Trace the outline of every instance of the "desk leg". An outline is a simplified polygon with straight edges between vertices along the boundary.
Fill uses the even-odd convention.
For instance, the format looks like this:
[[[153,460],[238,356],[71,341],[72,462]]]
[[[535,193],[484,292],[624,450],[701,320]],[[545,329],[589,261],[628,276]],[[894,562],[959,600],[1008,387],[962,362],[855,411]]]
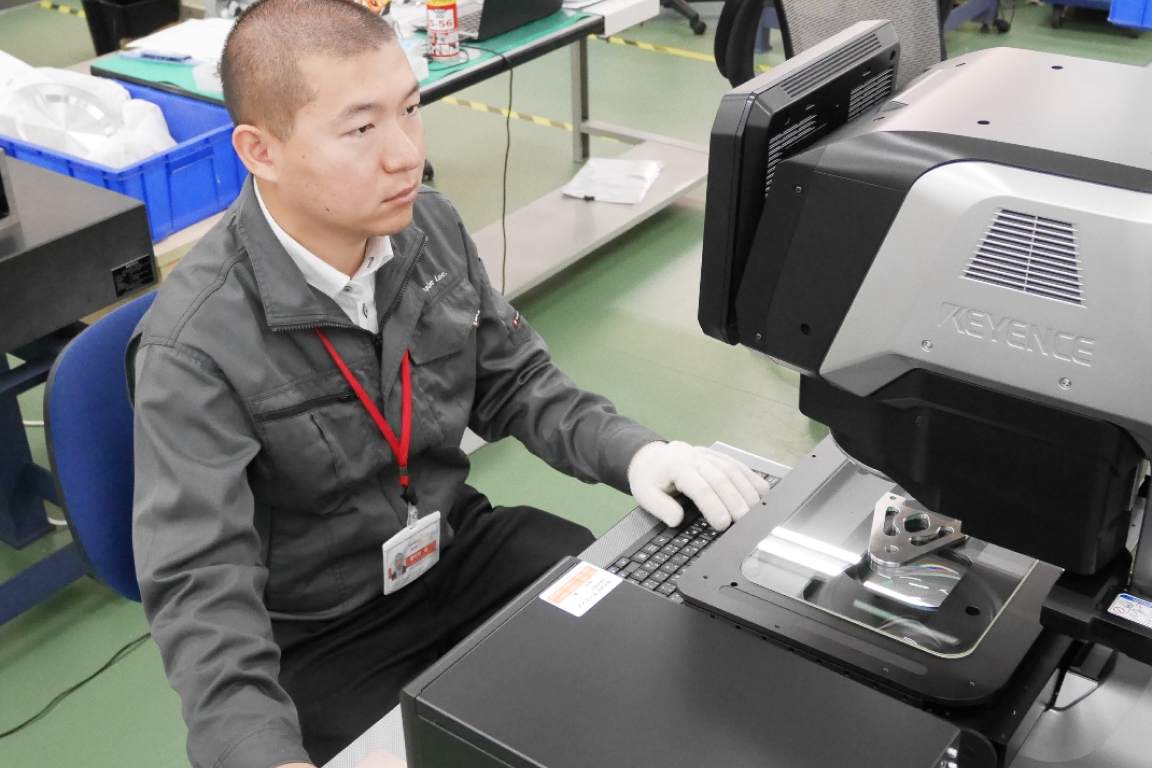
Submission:
[[[573,157],[575,162],[582,163],[590,157],[590,136],[585,130],[585,124],[589,118],[588,51],[587,38],[583,37],[570,46],[571,58],[571,83],[573,142]]]
[[[43,470],[33,463],[15,391],[0,392],[0,541],[15,548],[22,548],[52,530],[39,492],[43,484],[39,475]],[[9,369],[6,355],[0,355],[0,374],[9,374]]]

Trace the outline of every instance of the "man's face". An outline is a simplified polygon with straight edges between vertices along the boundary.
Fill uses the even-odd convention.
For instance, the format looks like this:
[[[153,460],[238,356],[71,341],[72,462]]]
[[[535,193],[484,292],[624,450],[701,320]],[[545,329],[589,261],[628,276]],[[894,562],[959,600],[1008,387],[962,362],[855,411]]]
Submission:
[[[424,160],[424,134],[417,83],[400,45],[386,44],[378,50],[347,58],[311,54],[298,63],[315,97],[297,112],[293,133],[286,142],[271,141],[269,152],[276,169],[276,182],[280,199],[292,207],[303,222],[334,233],[357,236],[391,235],[408,226],[422,177]]]

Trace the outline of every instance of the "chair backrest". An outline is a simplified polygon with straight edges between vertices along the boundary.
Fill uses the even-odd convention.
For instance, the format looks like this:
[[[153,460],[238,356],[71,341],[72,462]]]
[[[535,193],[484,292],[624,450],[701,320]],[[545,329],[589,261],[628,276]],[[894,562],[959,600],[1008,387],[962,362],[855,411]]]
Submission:
[[[791,45],[791,55],[795,55],[861,21],[882,19],[891,21],[901,45],[900,63],[896,88],[901,88],[916,77],[945,58],[939,0],[774,0],[778,14],[782,16],[781,25],[787,29]]]
[[[74,338],[55,361],[45,391],[45,417],[49,456],[61,504],[80,553],[87,560],[95,576],[123,596],[136,601],[141,600],[132,551],[132,512],[134,479],[133,414],[128,395],[124,360],[128,343],[135,328],[156,297],[153,291],[111,312]]]

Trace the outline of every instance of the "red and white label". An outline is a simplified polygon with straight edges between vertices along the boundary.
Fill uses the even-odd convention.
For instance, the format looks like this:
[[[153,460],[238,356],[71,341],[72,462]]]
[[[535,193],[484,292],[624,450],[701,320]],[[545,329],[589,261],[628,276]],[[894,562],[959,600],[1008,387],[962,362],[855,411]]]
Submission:
[[[428,49],[430,57],[435,61],[454,61],[459,57],[460,53],[458,16],[456,2],[431,2],[426,5],[427,15],[426,28],[428,39]]]
[[[540,595],[541,599],[558,607],[574,616],[581,617],[620,583],[622,579],[595,566],[585,563],[581,563],[574,567]]]

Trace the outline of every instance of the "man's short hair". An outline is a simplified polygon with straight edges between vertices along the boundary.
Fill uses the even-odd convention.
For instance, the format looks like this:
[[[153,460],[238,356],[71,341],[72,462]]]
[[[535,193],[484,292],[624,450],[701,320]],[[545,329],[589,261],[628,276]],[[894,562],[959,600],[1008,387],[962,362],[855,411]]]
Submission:
[[[315,98],[297,62],[308,55],[319,53],[343,59],[379,49],[396,38],[391,26],[381,17],[351,0],[260,0],[245,11],[237,20],[227,39],[220,65],[225,104],[235,124],[249,124],[265,128],[283,142],[292,135],[297,112]]]

